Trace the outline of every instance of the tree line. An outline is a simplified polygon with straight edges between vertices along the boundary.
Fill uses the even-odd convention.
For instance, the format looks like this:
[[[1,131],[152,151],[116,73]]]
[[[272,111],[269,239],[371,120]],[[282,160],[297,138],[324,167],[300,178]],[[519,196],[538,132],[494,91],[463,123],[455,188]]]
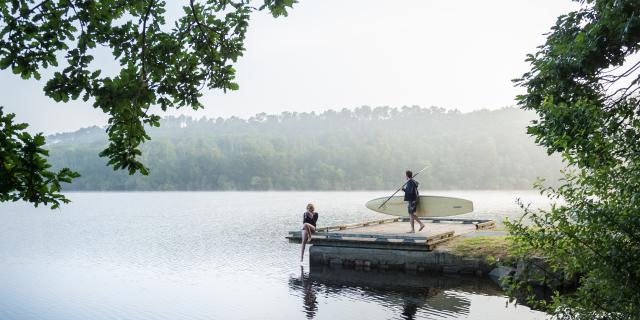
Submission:
[[[151,170],[150,176],[131,175],[106,167],[106,159],[95,156],[108,143],[104,128],[93,127],[47,137],[53,167],[72,167],[82,175],[65,190],[377,190],[394,188],[403,180],[404,170],[410,168],[415,171],[428,166],[419,179],[422,189],[512,189],[531,188],[537,177],[557,180],[562,164],[558,157],[550,157],[526,135],[525,128],[533,115],[515,108],[508,108],[492,111],[484,110],[467,113],[435,107],[423,108],[416,106],[399,108],[362,106],[353,110],[327,111],[320,113],[285,112],[274,116],[262,113],[248,119],[237,118],[195,119],[186,116],[164,118],[160,127],[147,128],[152,140],[143,146],[141,159]]]

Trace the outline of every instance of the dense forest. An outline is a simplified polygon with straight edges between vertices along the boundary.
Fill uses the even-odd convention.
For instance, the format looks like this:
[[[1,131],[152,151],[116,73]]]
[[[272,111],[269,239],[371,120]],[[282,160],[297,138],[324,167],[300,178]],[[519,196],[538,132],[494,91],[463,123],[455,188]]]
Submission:
[[[94,127],[47,137],[51,160],[55,167],[69,167],[83,175],[68,186],[66,190],[368,190],[391,189],[403,181],[404,170],[410,168],[416,170],[429,166],[418,179],[422,189],[529,189],[538,176],[551,181],[557,181],[562,164],[558,157],[549,157],[526,133],[526,126],[534,115],[515,108],[508,108],[492,111],[484,110],[467,113],[437,108],[404,107],[400,108],[363,106],[354,110],[326,111],[319,114],[287,112],[276,115],[259,114],[249,119],[236,118],[194,119],[187,117],[166,117],[159,128],[148,128],[152,139],[144,145],[142,161],[152,170],[148,176],[136,175],[130,176],[125,172],[113,171],[98,154],[107,144],[105,129]]]

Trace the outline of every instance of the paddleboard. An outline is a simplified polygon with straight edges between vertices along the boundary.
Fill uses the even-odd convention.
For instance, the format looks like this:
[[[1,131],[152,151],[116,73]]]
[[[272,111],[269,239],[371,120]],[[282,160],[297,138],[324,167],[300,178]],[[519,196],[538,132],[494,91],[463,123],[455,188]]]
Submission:
[[[416,215],[420,217],[437,217],[457,215],[468,213],[473,211],[473,202],[468,200],[459,198],[436,196],[420,195]],[[407,202],[403,201],[404,196],[394,196],[381,207],[379,206],[389,197],[383,197],[371,200],[365,204],[367,208],[377,212],[397,216],[408,216],[407,206]]]

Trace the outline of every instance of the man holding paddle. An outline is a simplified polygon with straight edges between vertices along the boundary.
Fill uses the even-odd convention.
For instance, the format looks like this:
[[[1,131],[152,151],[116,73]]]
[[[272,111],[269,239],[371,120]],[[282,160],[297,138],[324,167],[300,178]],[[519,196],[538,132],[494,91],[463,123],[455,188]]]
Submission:
[[[418,182],[413,179],[413,174],[411,170],[407,170],[406,173],[407,182],[402,189],[405,192],[404,199],[408,204],[408,212],[410,220],[411,230],[409,233],[415,233],[415,229],[414,225],[416,220],[420,225],[419,231],[422,231],[425,226],[418,217],[415,213],[416,212],[419,198],[418,187]]]

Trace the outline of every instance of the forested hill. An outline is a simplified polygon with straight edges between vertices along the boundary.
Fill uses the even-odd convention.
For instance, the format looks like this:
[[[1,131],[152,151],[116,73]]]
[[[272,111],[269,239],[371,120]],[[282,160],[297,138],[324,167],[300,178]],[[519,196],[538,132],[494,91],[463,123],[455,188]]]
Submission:
[[[321,113],[284,113],[277,115],[260,114],[247,120],[237,118],[219,119],[164,118],[161,127],[149,129],[152,140],[143,146],[143,162],[151,168],[150,176],[133,175],[112,170],[98,154],[107,144],[104,129],[95,127],[48,137],[51,159],[56,167],[68,166],[82,174],[67,190],[348,190],[394,189],[400,183],[407,168],[418,170],[429,165],[419,178],[421,189],[503,189],[530,188],[537,176],[557,181],[562,164],[558,158],[551,158],[526,135],[526,126],[534,115],[515,108],[464,113],[436,108],[405,107],[401,108],[378,107],[372,108],[364,106],[354,110],[328,111]]]

